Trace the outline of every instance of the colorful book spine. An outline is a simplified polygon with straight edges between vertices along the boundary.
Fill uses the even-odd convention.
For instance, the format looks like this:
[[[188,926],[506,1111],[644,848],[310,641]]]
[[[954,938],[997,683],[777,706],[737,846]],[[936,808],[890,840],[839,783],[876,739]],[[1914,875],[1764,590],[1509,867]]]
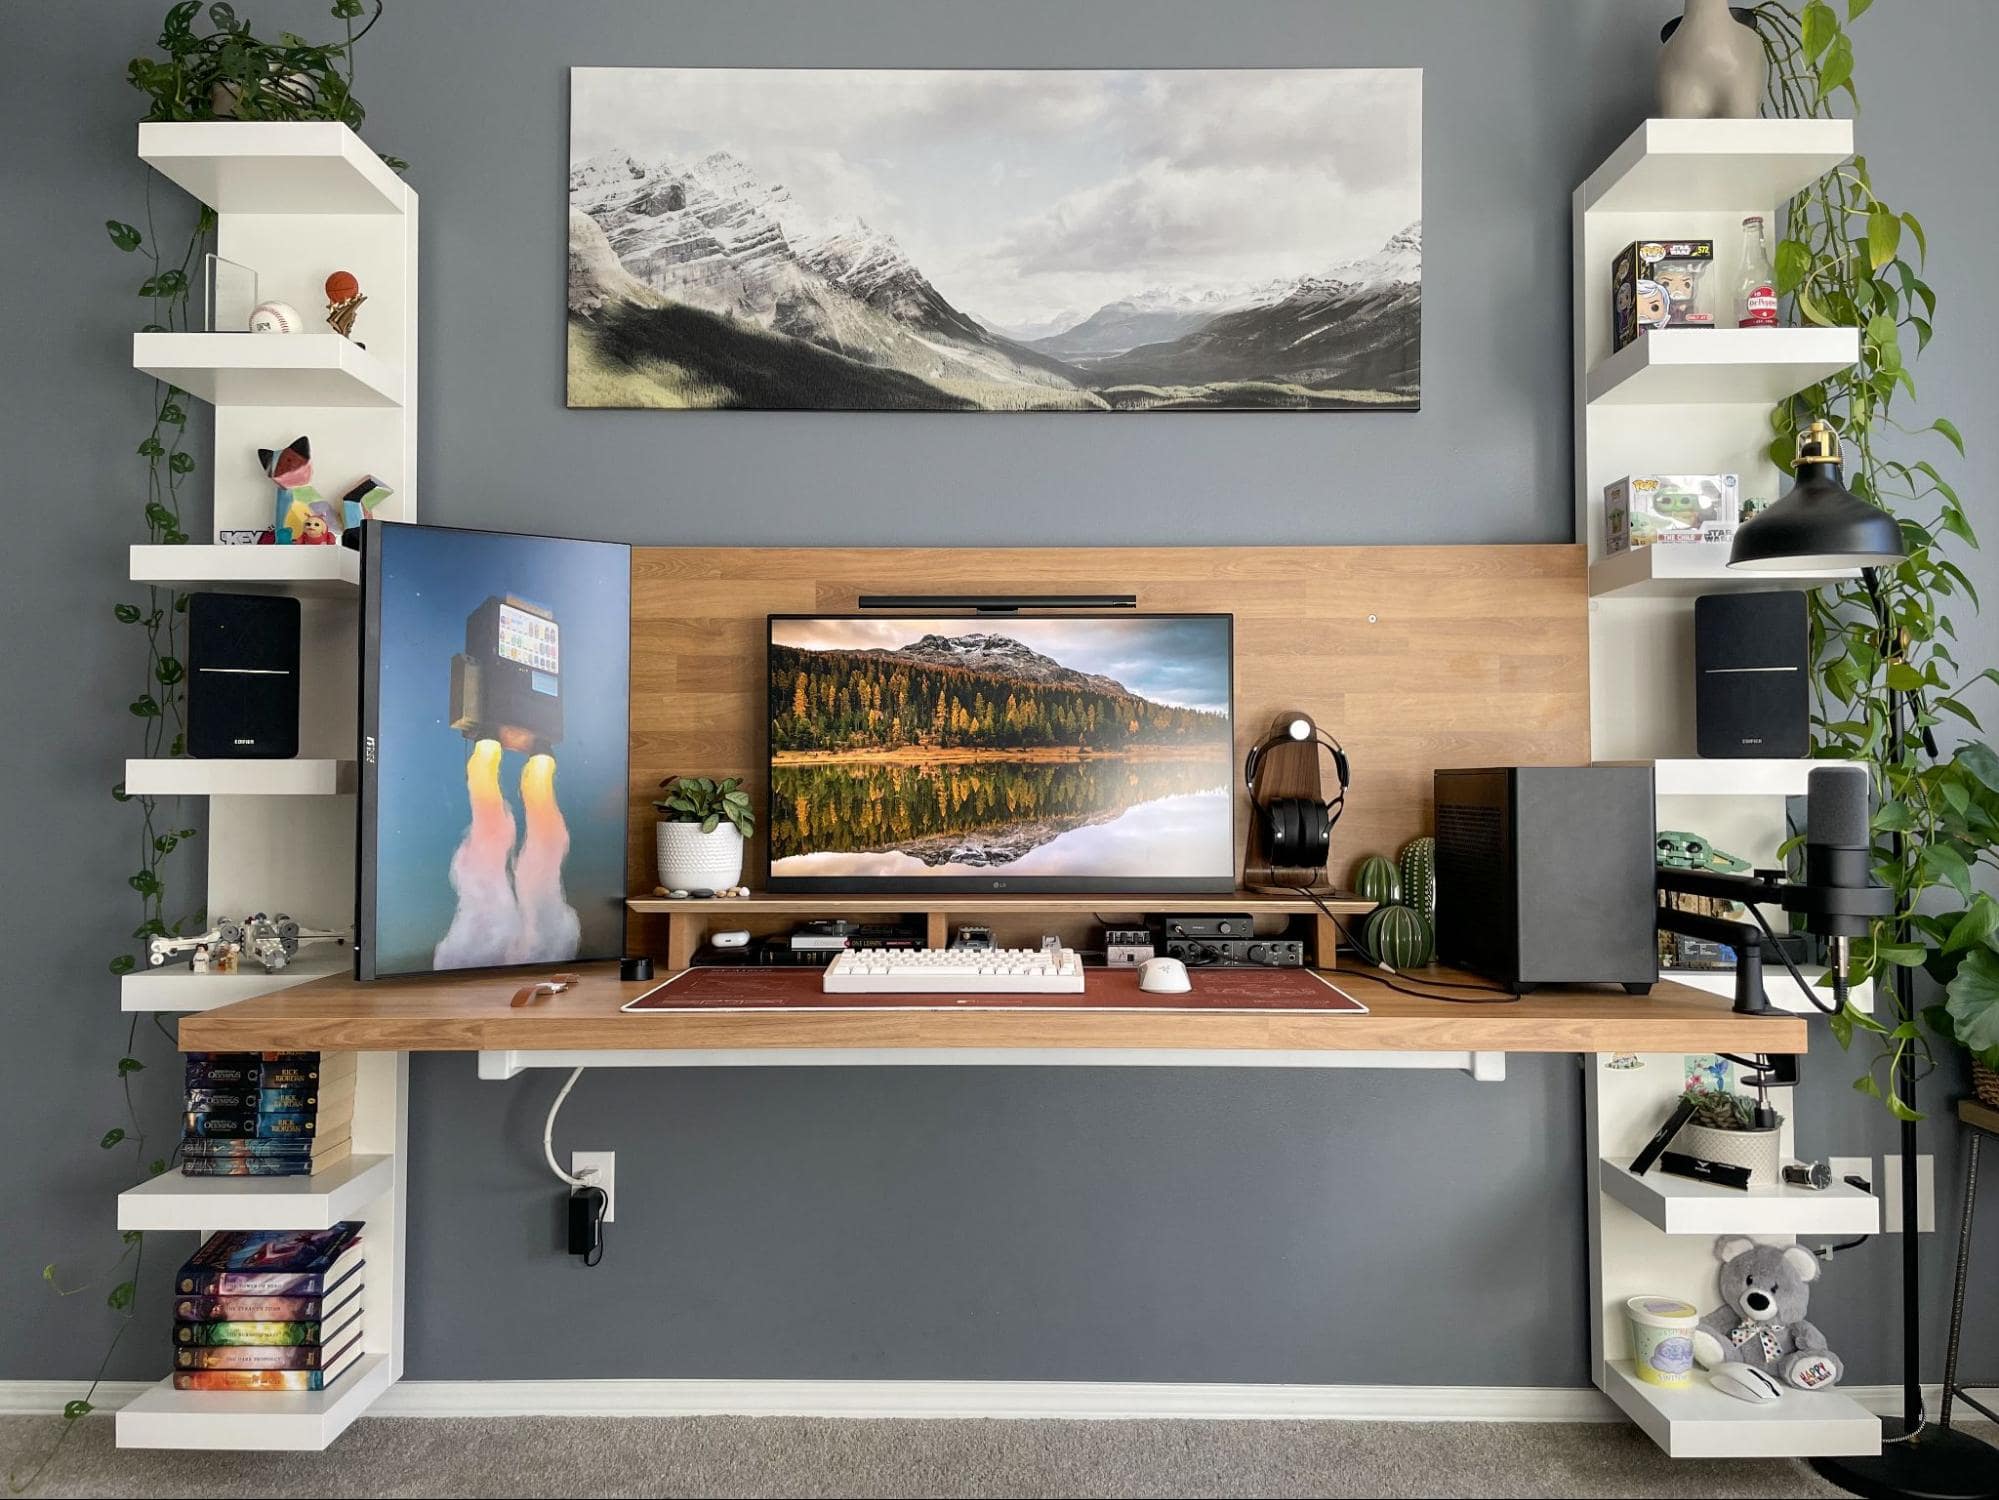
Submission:
[[[236,1321],[298,1321],[318,1319],[324,1306],[321,1296],[277,1297],[194,1296],[176,1298],[174,1314],[175,1320],[187,1322]]]
[[[192,1157],[182,1161],[181,1174],[186,1177],[239,1177],[272,1178],[311,1176],[318,1169],[310,1156],[295,1155],[282,1157]]]
[[[336,1361],[343,1351],[329,1351],[321,1346],[215,1346],[178,1348],[175,1352],[176,1369],[191,1370],[317,1370]]]
[[[267,1138],[196,1138],[183,1141],[181,1150],[184,1157],[202,1156],[215,1157],[258,1156],[282,1157],[293,1156],[314,1156],[340,1141],[316,1136],[311,1140],[295,1137]]]
[[[284,1111],[276,1112],[208,1114],[189,1111],[184,1117],[185,1135],[190,1138],[227,1138],[258,1139],[309,1138],[316,1133],[317,1121],[314,1111]]]
[[[320,1370],[176,1370],[171,1379],[176,1390],[261,1392],[282,1391],[321,1391],[346,1373],[344,1368],[330,1376]]]
[[[176,1322],[174,1335],[176,1344],[184,1346],[285,1346],[318,1345],[324,1323],[320,1318],[311,1320],[262,1321]]]
[[[308,1087],[274,1087],[248,1088],[240,1087],[189,1087],[186,1093],[186,1110],[191,1113],[261,1113],[314,1110],[318,1103],[317,1089]]]
[[[188,1054],[186,1061],[185,1081],[188,1088],[296,1088],[317,1085],[321,1076],[321,1059],[318,1053],[230,1053]]]

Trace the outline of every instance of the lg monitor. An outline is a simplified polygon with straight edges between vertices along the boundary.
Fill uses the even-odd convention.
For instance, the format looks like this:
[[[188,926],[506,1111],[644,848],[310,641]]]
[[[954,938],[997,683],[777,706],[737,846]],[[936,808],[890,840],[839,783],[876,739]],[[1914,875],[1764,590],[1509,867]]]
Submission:
[[[953,616],[771,616],[768,623],[769,767],[767,887],[774,892],[1232,892],[1236,882],[1231,615],[1121,613],[995,618]]]

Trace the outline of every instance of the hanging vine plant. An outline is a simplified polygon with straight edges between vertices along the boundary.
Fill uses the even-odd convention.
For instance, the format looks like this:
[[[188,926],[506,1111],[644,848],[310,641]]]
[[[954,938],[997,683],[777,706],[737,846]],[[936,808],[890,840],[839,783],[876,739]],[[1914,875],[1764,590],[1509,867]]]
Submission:
[[[381,19],[382,1],[332,0],[330,14],[345,27],[342,41],[315,44],[285,32],[274,42],[261,41],[228,4],[181,0],[165,13],[155,55],[132,58],[126,77],[150,102],[144,121],[336,121],[359,130],[365,112],[353,93],[355,44]],[[185,755],[185,667],[181,651],[188,595],[157,586],[113,608],[116,620],[137,630],[145,643],[138,692],[124,706],[139,723],[139,756],[154,759]],[[107,965],[114,976],[132,973],[152,938],[200,931],[207,918],[199,909],[171,917],[167,874],[172,856],[196,835],[156,796],[128,792],[122,782],[112,788],[112,798],[137,812],[137,868],[125,882],[138,899],[140,921],[130,934],[140,953],[120,952]],[[149,305],[148,333],[193,331],[193,278],[217,228],[214,211],[201,206],[185,239],[165,249],[155,217],[149,176],[141,226],[117,218],[105,222],[112,245],[146,263],[136,294]],[[156,380],[147,431],[135,448],[145,467],[143,515],[145,541],[158,545],[186,544],[185,502],[198,465],[187,445],[188,392]],[[66,1403],[57,1439],[27,1473],[9,1475],[17,1493],[38,1481],[80,1419],[94,1409],[92,1399],[132,1318],[144,1252],[143,1233],[123,1231],[118,1252],[103,1273],[67,1284],[52,1263],[43,1276],[60,1297],[74,1296],[110,1282],[105,1301],[119,1319],[84,1396]],[[139,1021],[133,1016],[117,1063],[125,1120],[102,1133],[100,1149],[129,1151],[134,1183],[167,1171],[168,1157],[149,1149],[131,1081],[145,1066],[136,1056]],[[407,163],[384,156],[399,171]]]
[[[1928,247],[1923,224],[1879,194],[1866,157],[1857,156],[1791,200],[1774,258],[1777,286],[1803,324],[1861,329],[1859,363],[1781,402],[1772,412],[1771,458],[1790,471],[1796,432],[1822,418],[1841,433],[1849,490],[1895,515],[1909,556],[1878,574],[1885,609],[1879,621],[1864,582],[1849,582],[1809,592],[1816,753],[1870,765],[1877,790],[1875,873],[1893,891],[1912,940],[1894,941],[1895,918],[1884,919],[1854,950],[1855,978],[1874,978],[1878,1016],[1848,1007],[1832,1024],[1843,1047],[1863,1032],[1875,1039],[1874,1055],[1854,1087],[1880,1100],[1900,1120],[1920,1118],[1896,1087],[1905,1057],[1926,1069],[1933,1061],[1922,1022],[1999,1067],[1999,905],[1976,885],[1977,871],[1999,869],[1999,754],[1973,738],[1940,754],[1936,731],[1983,733],[1967,693],[1999,672],[1959,661],[1959,629],[1978,608],[1977,589],[1950,552],[1979,543],[1956,490],[1928,457],[1908,459],[1925,439],[1965,453],[1959,430],[1948,418],[1912,419],[1907,410],[1919,399],[1913,364],[1932,339],[1939,300],[1923,276]],[[1810,0],[1800,9],[1768,2],[1753,11],[1768,59],[1768,113],[1783,117],[1832,118],[1840,94],[1858,112],[1854,46],[1847,28],[1872,0],[1848,0],[1844,22],[1827,0]],[[1905,1012],[1892,981],[1897,968],[1925,970],[1947,990],[1947,1002],[1919,1016]],[[1912,707],[1899,748],[1891,742],[1890,691],[1906,694]]]

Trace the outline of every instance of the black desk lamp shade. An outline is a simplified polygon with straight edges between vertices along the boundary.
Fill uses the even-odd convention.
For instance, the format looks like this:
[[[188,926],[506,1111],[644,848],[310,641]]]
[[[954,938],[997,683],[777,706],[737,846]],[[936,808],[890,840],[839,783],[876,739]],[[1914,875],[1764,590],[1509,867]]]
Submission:
[[[1899,525],[1890,513],[1850,493],[1843,485],[1837,435],[1826,422],[1816,421],[1799,438],[1795,486],[1787,495],[1737,530],[1728,566],[1745,570],[1804,571],[1893,566],[1907,557]]]

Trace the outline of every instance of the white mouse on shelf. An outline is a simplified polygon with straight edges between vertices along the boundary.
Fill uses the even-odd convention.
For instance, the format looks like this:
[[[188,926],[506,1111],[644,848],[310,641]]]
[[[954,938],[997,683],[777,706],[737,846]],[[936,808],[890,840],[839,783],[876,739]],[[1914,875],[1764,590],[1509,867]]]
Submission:
[[[1184,962],[1176,958],[1160,956],[1145,960],[1138,969],[1140,991],[1156,993],[1188,993],[1192,988]]]
[[[1709,1373],[1710,1383],[1718,1391],[1753,1404],[1765,1404],[1777,1401],[1785,1394],[1785,1387],[1776,1377],[1760,1366],[1740,1361],[1730,1361],[1713,1367]]]

